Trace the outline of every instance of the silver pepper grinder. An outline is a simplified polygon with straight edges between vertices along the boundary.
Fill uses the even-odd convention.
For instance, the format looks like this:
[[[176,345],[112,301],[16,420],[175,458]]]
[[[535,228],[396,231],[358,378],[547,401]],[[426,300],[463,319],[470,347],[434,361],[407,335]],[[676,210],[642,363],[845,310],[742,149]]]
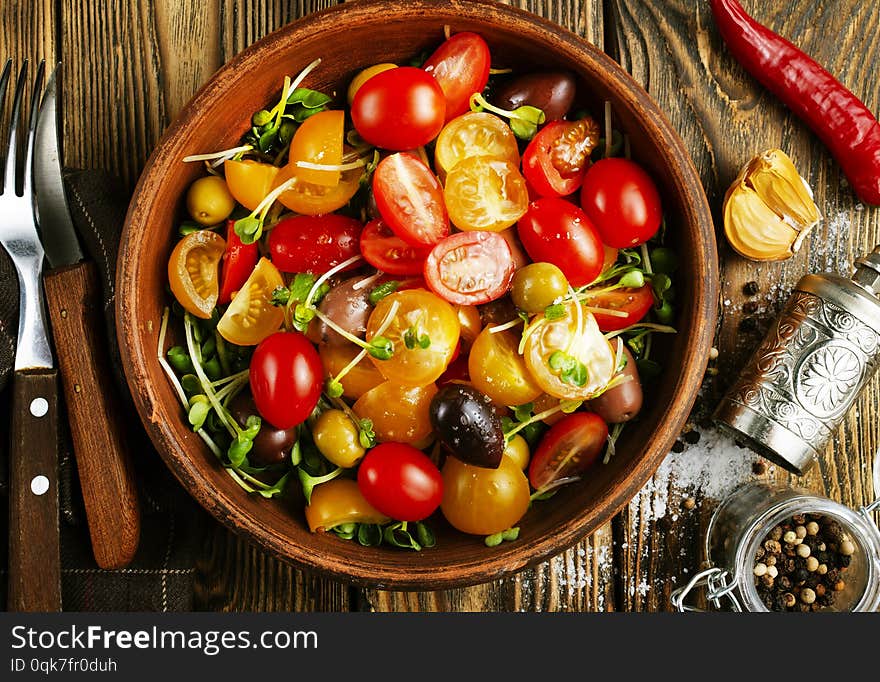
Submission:
[[[856,261],[856,270],[851,278],[830,274],[809,274],[800,279],[783,311],[715,411],[714,420],[721,429],[765,458],[798,475],[806,473],[818,460],[834,431],[877,368],[880,355],[880,248],[879,244],[870,254]]]

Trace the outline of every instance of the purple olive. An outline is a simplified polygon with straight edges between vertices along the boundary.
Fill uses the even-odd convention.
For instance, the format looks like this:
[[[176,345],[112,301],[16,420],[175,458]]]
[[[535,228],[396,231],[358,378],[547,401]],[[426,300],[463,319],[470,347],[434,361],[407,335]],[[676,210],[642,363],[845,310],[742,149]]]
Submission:
[[[574,76],[566,71],[545,71],[528,73],[513,78],[499,85],[492,97],[493,104],[507,110],[512,110],[524,105],[534,106],[542,110],[547,121],[563,119],[572,107],[576,92],[576,82]]]
[[[473,387],[461,384],[446,384],[432,399],[429,410],[431,422],[438,438],[448,451],[463,462],[481,467],[495,469],[500,465],[506,443],[500,416],[489,397]]]
[[[290,451],[296,441],[297,435],[297,428],[285,429],[277,429],[264,419],[258,434],[253,441],[253,446],[248,455],[251,462],[260,466],[266,466],[283,462],[289,459]],[[253,415],[260,416],[250,392],[246,390],[241,392],[230,401],[229,408],[231,415],[241,427],[245,427],[248,417]]]
[[[318,306],[319,310],[340,327],[361,339],[365,335],[366,327],[372,308],[369,302],[370,286],[365,286],[358,289],[354,288],[357,283],[363,280],[364,275],[347,279],[332,287]],[[324,343],[334,346],[349,344],[350,342],[331,329],[321,319],[315,318],[309,329],[309,338],[315,343]]]

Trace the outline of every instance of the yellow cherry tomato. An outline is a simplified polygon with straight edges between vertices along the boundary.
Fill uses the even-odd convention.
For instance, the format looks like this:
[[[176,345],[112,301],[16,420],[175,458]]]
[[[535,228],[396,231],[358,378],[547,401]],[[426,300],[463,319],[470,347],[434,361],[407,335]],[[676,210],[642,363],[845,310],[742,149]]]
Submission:
[[[272,295],[276,288],[284,285],[284,281],[278,269],[267,258],[261,258],[254,270],[240,290],[236,293],[217,326],[218,331],[224,339],[237,345],[255,345],[281,328],[284,318],[284,309],[271,303]]]
[[[304,215],[319,215],[332,212],[346,205],[358,190],[360,179],[363,173],[361,168],[342,172],[338,183],[333,188],[304,181],[296,169],[288,165],[281,169],[276,179],[276,188],[289,180],[293,180],[292,186],[281,194],[278,199],[283,205],[292,211]]]
[[[349,85],[347,93],[347,100],[350,107],[352,103],[355,95],[362,85],[368,80],[377,74],[397,67],[397,65],[392,63],[380,63],[366,68],[359,72],[352,80]]]
[[[484,112],[470,112],[454,118],[445,125],[438,136],[435,146],[435,167],[441,180],[462,160],[476,156],[486,156],[507,161],[519,167],[520,157],[517,140],[509,125],[496,115]]]
[[[491,332],[491,327],[486,327],[479,335],[472,346],[468,358],[468,366],[470,379],[475,388],[487,394],[496,404],[509,406],[520,405],[532,401],[543,393],[542,388],[535,382],[522,356],[518,353],[519,337],[509,331]]]
[[[528,443],[522,435],[516,434],[514,436],[506,446],[503,452],[503,456],[508,457],[514,461],[521,470],[525,470],[529,463],[530,457],[530,451]]]
[[[464,305],[458,304],[454,306],[456,310],[460,325],[460,332],[461,348],[462,352],[467,353],[475,340],[482,330],[482,323],[480,314],[478,308],[472,305]]]
[[[168,275],[170,287],[174,296],[183,308],[197,317],[204,319],[209,319],[219,297],[219,264],[225,250],[225,240],[212,230],[201,230],[192,233],[181,239],[174,248],[168,262]]]
[[[429,410],[431,401],[438,391],[434,383],[418,387],[401,385],[394,382],[387,381],[363,394],[354,404],[352,409],[359,418],[367,418],[371,420],[377,441],[382,442],[391,441],[415,445],[426,440],[432,432]]]
[[[245,160],[226,160],[224,164],[226,182],[230,192],[237,202],[253,212],[274,187],[280,168],[270,164],[247,159]]]
[[[383,524],[389,522],[390,518],[382,514],[366,501],[361,492],[356,481],[351,479],[335,478],[314,488],[311,494],[310,502],[305,509],[305,515],[310,531],[315,532],[328,531],[337,526],[348,523]]]
[[[235,207],[235,200],[223,178],[215,175],[209,175],[198,179],[191,184],[186,194],[186,203],[189,214],[199,224],[209,226],[219,224],[231,214]]]
[[[299,162],[338,166],[342,162],[344,138],[344,112],[340,110],[326,110],[308,117],[297,129],[290,143],[288,166],[294,167],[296,176],[303,181],[324,187],[334,187],[340,182],[340,170],[319,170],[299,166]]]
[[[461,532],[479,535],[491,535],[511,528],[520,520],[527,510],[530,502],[530,489],[528,479],[515,461],[510,457],[502,457],[500,465],[496,469],[492,469],[465,464],[453,456],[447,456],[442,470],[443,486],[442,512],[451,525]]]
[[[366,452],[365,448],[360,444],[358,428],[346,413],[338,409],[329,409],[321,413],[312,429],[312,436],[316,447],[331,463],[344,468],[352,468],[359,462]]]
[[[354,400],[358,399],[366,392],[384,382],[385,379],[375,366],[368,358],[364,357],[361,361],[345,374],[340,381],[343,387],[343,397]],[[346,367],[360,352],[361,348],[353,344],[341,344],[337,345],[321,344],[317,348],[327,377],[334,377]]]
[[[388,317],[393,305],[397,303],[397,311],[381,335],[393,343],[393,355],[384,361],[372,356],[371,360],[382,374],[389,380],[409,386],[425,386],[436,381],[449,364],[459,339],[460,325],[456,312],[451,305],[434,294],[421,289],[414,289],[396,292],[381,299],[371,314],[367,325],[366,340],[371,342]],[[417,342],[427,336],[427,343],[424,348]],[[408,347],[407,338],[411,341]]]
[[[526,212],[529,202],[528,191],[525,180],[516,165],[506,160],[483,156],[477,156],[463,159],[446,175],[444,195],[450,219],[455,226],[462,230],[476,230],[501,231],[514,225]]]

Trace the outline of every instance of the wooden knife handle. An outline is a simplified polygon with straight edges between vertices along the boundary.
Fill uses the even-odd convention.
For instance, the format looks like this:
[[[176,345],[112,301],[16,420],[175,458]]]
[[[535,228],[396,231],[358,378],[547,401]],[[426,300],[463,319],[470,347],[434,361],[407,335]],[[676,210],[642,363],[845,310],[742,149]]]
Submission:
[[[17,371],[13,377],[13,399],[11,420],[10,473],[8,610],[18,612],[48,612],[61,610],[61,577],[58,487],[57,373],[54,368]]]
[[[104,569],[121,568],[130,563],[137,549],[140,535],[140,510],[132,460],[124,432],[125,415],[110,370],[110,357],[106,348],[99,282],[94,264],[83,262],[72,266],[51,271],[44,276],[44,286],[72,438],[94,556],[98,565]]]

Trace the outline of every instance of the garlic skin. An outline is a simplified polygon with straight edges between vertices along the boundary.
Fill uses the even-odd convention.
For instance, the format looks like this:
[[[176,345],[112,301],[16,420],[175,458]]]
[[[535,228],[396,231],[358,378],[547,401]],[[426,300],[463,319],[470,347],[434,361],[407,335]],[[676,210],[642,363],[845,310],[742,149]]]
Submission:
[[[813,192],[804,178],[800,176],[791,159],[781,149],[769,149],[756,156],[745,165],[726,193],[723,208],[724,232],[731,247],[744,258],[757,261],[778,261],[787,259],[797,252],[811,229],[822,219],[813,197]]]

